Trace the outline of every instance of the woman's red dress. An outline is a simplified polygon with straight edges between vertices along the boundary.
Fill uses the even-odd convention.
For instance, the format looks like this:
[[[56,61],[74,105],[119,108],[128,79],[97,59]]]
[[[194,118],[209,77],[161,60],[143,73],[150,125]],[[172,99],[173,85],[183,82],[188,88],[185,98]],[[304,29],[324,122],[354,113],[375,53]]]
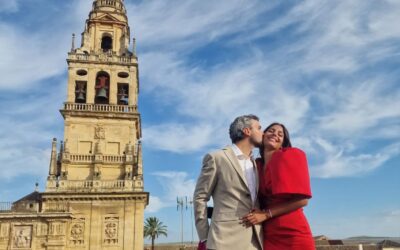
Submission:
[[[296,148],[285,148],[274,153],[268,164],[263,168],[261,161],[257,161],[257,166],[259,169],[260,180],[259,193],[259,198],[262,208],[272,208],[284,202],[288,201],[288,197],[295,195],[299,195],[308,198],[312,197],[306,156],[304,152]],[[281,215],[268,220],[263,223],[264,245],[264,250],[315,250],[314,242],[309,225],[303,213],[303,209],[301,208],[286,214]]]

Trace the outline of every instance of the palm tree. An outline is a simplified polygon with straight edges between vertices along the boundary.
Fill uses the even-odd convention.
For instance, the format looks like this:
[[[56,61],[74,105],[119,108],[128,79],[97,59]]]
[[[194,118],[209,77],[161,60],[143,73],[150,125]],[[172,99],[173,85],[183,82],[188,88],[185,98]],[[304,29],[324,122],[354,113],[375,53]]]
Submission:
[[[144,227],[144,237],[147,237],[151,239],[152,249],[153,250],[154,250],[154,242],[156,238],[161,235],[167,236],[167,226],[163,225],[163,223],[156,217],[150,217],[146,219]]]

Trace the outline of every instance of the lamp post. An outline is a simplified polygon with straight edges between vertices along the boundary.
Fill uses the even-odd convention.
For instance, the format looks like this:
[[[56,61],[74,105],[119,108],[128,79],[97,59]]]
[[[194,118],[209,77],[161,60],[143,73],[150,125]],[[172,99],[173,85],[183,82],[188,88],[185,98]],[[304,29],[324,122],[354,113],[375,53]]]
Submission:
[[[191,215],[191,244],[193,245],[194,240],[193,231],[193,226],[194,222],[193,217],[193,200],[191,199],[189,200]]]
[[[183,248],[183,212],[185,206],[187,210],[187,198],[186,196],[184,201],[183,197],[177,197],[177,210],[178,212],[180,208],[181,216],[181,243]]]

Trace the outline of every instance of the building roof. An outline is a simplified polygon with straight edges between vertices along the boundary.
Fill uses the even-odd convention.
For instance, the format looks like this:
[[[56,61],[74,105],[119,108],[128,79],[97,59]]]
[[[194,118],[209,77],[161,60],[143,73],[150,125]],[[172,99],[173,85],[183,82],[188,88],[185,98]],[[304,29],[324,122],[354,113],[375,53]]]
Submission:
[[[22,201],[37,201],[37,202],[41,201],[41,193],[37,192],[39,191],[35,191],[31,193],[12,203],[14,204],[18,203]]]
[[[378,243],[378,244],[382,246],[383,247],[400,247],[400,243],[390,240],[384,240]]]

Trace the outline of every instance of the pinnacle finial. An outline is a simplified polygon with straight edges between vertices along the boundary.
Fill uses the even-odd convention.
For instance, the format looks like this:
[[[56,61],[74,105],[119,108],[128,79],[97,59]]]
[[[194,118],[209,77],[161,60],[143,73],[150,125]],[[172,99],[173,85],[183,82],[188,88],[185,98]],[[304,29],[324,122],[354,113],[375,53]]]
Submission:
[[[132,51],[133,55],[136,56],[136,38],[133,38],[132,41],[133,46]]]
[[[72,37],[71,52],[74,52],[75,48],[75,35],[73,32]]]

